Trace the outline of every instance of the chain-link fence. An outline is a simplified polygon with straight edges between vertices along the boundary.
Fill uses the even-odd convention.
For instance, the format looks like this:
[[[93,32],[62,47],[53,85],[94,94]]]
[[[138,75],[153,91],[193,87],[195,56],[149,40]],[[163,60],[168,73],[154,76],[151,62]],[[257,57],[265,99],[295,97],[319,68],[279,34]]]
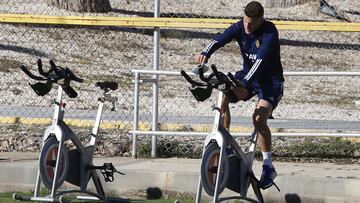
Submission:
[[[359,22],[359,9],[360,3],[356,1],[344,0],[340,1],[332,0],[284,0],[280,1],[272,0],[258,0],[265,6],[265,15],[271,19],[311,21],[344,21],[345,19],[351,22]],[[88,16],[92,15],[101,16],[117,16],[140,17],[150,17],[154,16],[154,0],[127,0],[123,1],[109,0],[111,9],[108,13],[103,14],[87,12],[70,11],[79,1],[70,2],[59,0],[41,0],[37,1],[29,0],[3,0],[1,3],[1,13],[26,14],[57,15],[65,15]],[[164,0],[160,2],[161,17],[176,17],[195,18],[218,18],[222,19],[229,18],[240,18],[243,14],[242,12],[245,6],[250,1],[246,0],[232,1],[234,0],[210,1],[202,1],[190,0],[176,1]],[[95,4],[102,1],[94,1]],[[83,4],[87,3],[85,0]]]
[[[67,99],[68,114],[64,116],[76,126],[85,126],[80,124],[86,120],[93,120],[96,112],[98,91],[94,86],[96,81],[113,80],[120,84],[116,94],[119,98],[116,114],[106,109],[104,121],[113,124],[102,133],[114,135],[112,140],[119,139],[120,134],[122,139],[129,140],[127,132],[132,128],[133,110],[133,96],[132,69],[153,69],[153,28],[79,25],[10,23],[0,23],[1,31],[0,40],[1,110],[3,132],[1,139],[4,151],[11,150],[9,136],[42,136],[44,124],[48,123],[52,113],[50,102],[56,91],[44,97],[36,96],[27,83],[32,81],[23,74],[18,67],[23,64],[36,71],[36,59],[41,57],[48,68],[48,59],[54,59],[58,65],[68,67],[85,80],[84,84],[73,84],[79,93],[79,97],[75,99]],[[359,111],[358,78],[354,77],[327,78],[319,77],[289,77],[286,82],[285,96],[279,110],[274,112],[276,117],[287,119],[296,119],[301,114],[308,118],[323,120],[359,121]],[[280,38],[282,45],[282,60],[285,71],[359,71],[360,57],[360,43],[359,32],[352,32],[280,30]],[[187,117],[194,117],[194,121],[198,120],[197,116],[211,117],[210,103],[198,104],[191,96],[181,78],[161,76],[159,85],[160,89],[159,110],[159,126],[161,130],[195,130],[181,119]],[[180,28],[176,29],[162,28],[160,43],[160,70],[189,70],[195,65],[194,58],[222,29]],[[287,4],[279,5],[270,1],[261,1],[265,6],[265,17],[274,20],[295,20],[309,22],[315,21],[360,23],[359,10],[360,2],[354,1],[340,1],[328,0],[326,5],[320,3],[324,1],[298,1],[296,5]],[[23,14],[52,16],[145,17],[154,17],[154,2],[138,0],[110,1],[112,9],[109,13],[74,12],[54,6],[51,0],[2,0],[0,4],[0,12],[3,18],[8,14],[16,14],[19,19]],[[160,1],[161,17],[180,18],[202,18],[237,19],[242,16],[242,10],[248,1],[202,1],[187,0],[183,1]],[[236,42],[221,49],[213,56],[210,62],[216,64],[222,71],[235,71],[241,68],[242,62]],[[143,129],[151,129],[151,84],[141,85],[140,121],[144,124]],[[238,111],[238,117],[250,117],[252,103],[248,103]],[[43,124],[41,127],[23,127],[32,123]],[[170,146],[181,145],[169,142]],[[125,144],[120,147],[126,148],[130,144]],[[90,123],[85,125],[90,129]],[[180,143],[190,143],[185,140]],[[203,125],[210,125],[207,121]],[[84,127],[79,131],[86,131]]]
[[[110,106],[104,107],[103,126],[110,129],[101,130],[101,134],[108,134],[127,137],[126,132],[132,127],[133,89],[132,77],[130,70],[135,67],[148,67],[152,62],[152,37],[144,34],[135,29],[99,27],[69,27],[46,25],[32,25],[2,24],[1,57],[0,63],[1,69],[1,113],[3,128],[11,128],[15,125],[44,124],[41,128],[35,128],[28,132],[25,137],[39,136],[43,133],[45,124],[50,124],[53,112],[51,101],[56,95],[56,89],[52,90],[49,94],[43,97],[37,96],[28,83],[35,83],[22,72],[19,67],[23,64],[31,69],[34,74],[37,70],[36,59],[41,58],[46,69],[50,67],[48,60],[53,59],[59,66],[68,67],[86,82],[81,84],[74,82],[73,86],[79,95],[76,99],[65,98],[67,104],[65,118],[71,125],[83,127],[89,133],[96,117],[97,99],[103,93],[95,86],[95,82],[109,80],[118,82],[120,88],[113,93],[119,98],[116,104],[117,112],[110,112]],[[8,135],[1,133],[5,138],[4,145],[10,147],[8,140]],[[134,58],[143,59],[140,61],[134,60]],[[135,40],[141,37],[141,41]]]

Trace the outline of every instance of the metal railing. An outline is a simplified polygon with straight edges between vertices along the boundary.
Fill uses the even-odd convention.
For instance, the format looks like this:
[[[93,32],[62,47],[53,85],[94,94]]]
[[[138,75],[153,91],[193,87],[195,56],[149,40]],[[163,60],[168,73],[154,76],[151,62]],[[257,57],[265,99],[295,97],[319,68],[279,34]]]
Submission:
[[[156,128],[151,130],[139,130],[139,104],[140,84],[145,83],[153,83],[158,85],[159,81],[154,78],[159,78],[160,75],[165,76],[175,76],[179,77],[181,76],[180,72],[172,71],[143,70],[131,70],[134,74],[134,113],[133,130],[129,132],[132,134],[133,138],[132,153],[132,157],[136,158],[137,154],[137,150],[138,144],[137,145],[138,135],[150,135],[156,140],[155,136],[159,135],[168,136],[192,136],[205,137],[209,132],[181,131],[163,131]],[[305,136],[312,137],[360,137],[360,121],[359,123],[357,132],[289,132],[275,132],[271,134],[274,136],[284,136],[301,137]],[[293,76],[298,77],[302,76],[315,77],[323,76],[338,77],[360,77],[360,72],[309,72],[303,71],[305,72],[284,72],[284,76],[287,77]],[[152,142],[151,145],[152,151],[151,156],[154,157],[156,156],[156,142]],[[236,132],[231,134],[234,136],[248,136],[249,132]],[[152,116],[158,118],[158,113],[159,113],[157,108],[152,108]],[[153,79],[141,79],[141,75],[151,75]],[[152,123],[152,126],[158,126],[157,120],[151,120],[157,123]],[[158,97],[152,101],[158,101],[159,97],[158,93],[153,96]],[[194,76],[195,74],[191,72],[187,72],[190,76]]]

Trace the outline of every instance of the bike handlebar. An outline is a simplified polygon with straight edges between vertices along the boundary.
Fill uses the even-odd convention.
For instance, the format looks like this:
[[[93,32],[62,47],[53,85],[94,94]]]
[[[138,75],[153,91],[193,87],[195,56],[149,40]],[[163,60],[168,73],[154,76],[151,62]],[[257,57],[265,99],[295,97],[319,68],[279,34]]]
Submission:
[[[59,66],[56,66],[53,60],[50,60],[49,62],[51,66],[50,72],[52,70],[53,70],[59,78],[58,79],[58,80],[62,79],[66,79],[74,81],[81,83],[84,81],[84,80],[78,77],[68,68],[63,68]]]
[[[215,65],[213,64],[212,63],[211,68],[215,76],[221,83],[231,85],[231,83],[227,76],[223,73],[218,71]]]
[[[50,71],[45,72],[42,66],[42,62],[39,58],[37,62],[38,66],[38,71],[41,76],[34,75],[34,74],[30,72],[28,68],[27,68],[23,65],[20,67],[23,72],[31,78],[35,80],[42,81],[49,81],[53,83],[55,83],[58,81],[63,79],[71,81],[75,81],[81,83],[85,80],[78,77],[68,68],[63,68],[59,66],[56,66],[53,60],[50,60],[49,62],[51,66],[52,67],[48,70]]]
[[[233,88],[231,88],[235,86],[243,88],[246,87],[239,81],[238,81],[236,77],[229,72],[227,75],[222,72],[218,71],[215,65],[211,65],[212,73],[207,77],[204,76],[203,69],[202,67],[198,67],[198,73],[199,77],[202,82],[198,82],[193,80],[184,70],[181,70],[181,75],[193,86],[189,87],[191,92],[198,101],[203,101],[210,97],[213,88],[217,89],[221,91],[230,96],[230,98],[235,98],[231,100],[235,104],[238,100],[238,99],[234,97]]]
[[[42,67],[42,63],[40,59],[39,58],[37,62],[38,66],[38,71],[40,74],[41,75],[45,77],[46,77],[50,74],[51,70],[52,72],[53,70],[52,66],[51,69],[49,71],[45,72]]]
[[[33,79],[39,81],[48,81],[44,84],[39,82],[32,85],[30,84],[31,86],[38,95],[42,96],[48,93],[50,90],[53,83],[56,83],[60,85],[68,96],[72,98],[76,97],[77,95],[76,91],[70,86],[70,81],[75,81],[81,83],[85,80],[78,77],[68,68],[63,68],[59,66],[56,66],[53,60],[49,61],[51,67],[50,68],[46,73],[43,68],[41,59],[38,59],[37,63],[38,67],[38,71],[41,76],[37,76],[32,73],[23,65],[20,66],[21,70],[28,76]],[[61,80],[64,80],[64,82],[60,84],[57,82]]]
[[[44,77],[37,76],[33,74],[23,65],[20,66],[20,67],[23,72],[31,78],[35,80],[44,81],[48,80]]]
[[[199,76],[201,80],[207,83],[209,82],[211,78],[210,79],[210,75],[208,78],[205,78],[203,68],[200,68],[199,71]]]
[[[245,88],[245,85],[241,82],[230,72],[228,72],[227,76],[233,81],[236,86]]]
[[[180,72],[183,77],[191,84],[197,86],[204,86],[204,84],[202,83],[197,82],[191,79],[189,75],[183,70],[180,71]]]
[[[65,69],[66,71],[69,75],[71,80],[81,83],[84,81],[83,79],[78,77],[68,68]]]
[[[207,77],[205,77],[203,72],[200,68],[199,71],[199,77],[201,81],[205,82],[206,83],[202,83],[194,81],[184,70],[181,70],[181,75],[191,84],[197,86],[205,86],[209,84],[214,88],[218,88],[219,85],[225,84],[229,86],[229,88],[232,84],[232,86],[245,87],[234,75],[229,72],[226,76],[223,72],[218,71],[216,66],[213,63],[211,66],[212,73]],[[215,75],[216,79],[212,79]]]

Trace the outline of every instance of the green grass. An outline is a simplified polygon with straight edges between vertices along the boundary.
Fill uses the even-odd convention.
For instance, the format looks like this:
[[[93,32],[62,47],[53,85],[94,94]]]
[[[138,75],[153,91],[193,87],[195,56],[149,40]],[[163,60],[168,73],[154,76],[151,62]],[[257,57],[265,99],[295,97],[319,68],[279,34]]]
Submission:
[[[297,143],[287,146],[282,147],[280,146],[274,150],[276,155],[287,157],[302,157],[325,158],[358,158],[358,154],[360,150],[360,143],[351,141],[346,139],[338,138],[330,138],[322,139],[321,142],[317,141],[313,138],[310,137],[305,139],[303,143]]]
[[[273,145],[273,150],[274,158],[280,160],[283,158],[287,158],[289,160],[293,160],[290,158],[312,158],[321,160],[322,159],[331,159],[339,161],[347,159],[358,159],[360,152],[360,142],[352,141],[348,139],[338,138],[326,138],[306,137],[302,142],[298,143],[289,141],[289,144],[283,145]],[[162,139],[158,137],[157,152],[157,156],[164,158],[172,157],[185,158],[201,158],[202,148],[193,144],[193,142],[186,142],[174,139]],[[151,153],[151,140],[146,138],[139,144],[138,153],[138,157],[149,158]],[[260,150],[256,150],[256,158],[261,158],[262,156]]]

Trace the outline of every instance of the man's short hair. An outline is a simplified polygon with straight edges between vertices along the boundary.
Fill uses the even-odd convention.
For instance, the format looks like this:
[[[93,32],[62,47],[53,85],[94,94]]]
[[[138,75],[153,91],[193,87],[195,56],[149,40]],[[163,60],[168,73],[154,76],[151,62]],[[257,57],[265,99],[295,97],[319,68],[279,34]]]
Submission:
[[[254,18],[263,17],[264,15],[264,9],[262,5],[257,1],[252,1],[246,5],[245,10],[245,15],[249,17]]]

